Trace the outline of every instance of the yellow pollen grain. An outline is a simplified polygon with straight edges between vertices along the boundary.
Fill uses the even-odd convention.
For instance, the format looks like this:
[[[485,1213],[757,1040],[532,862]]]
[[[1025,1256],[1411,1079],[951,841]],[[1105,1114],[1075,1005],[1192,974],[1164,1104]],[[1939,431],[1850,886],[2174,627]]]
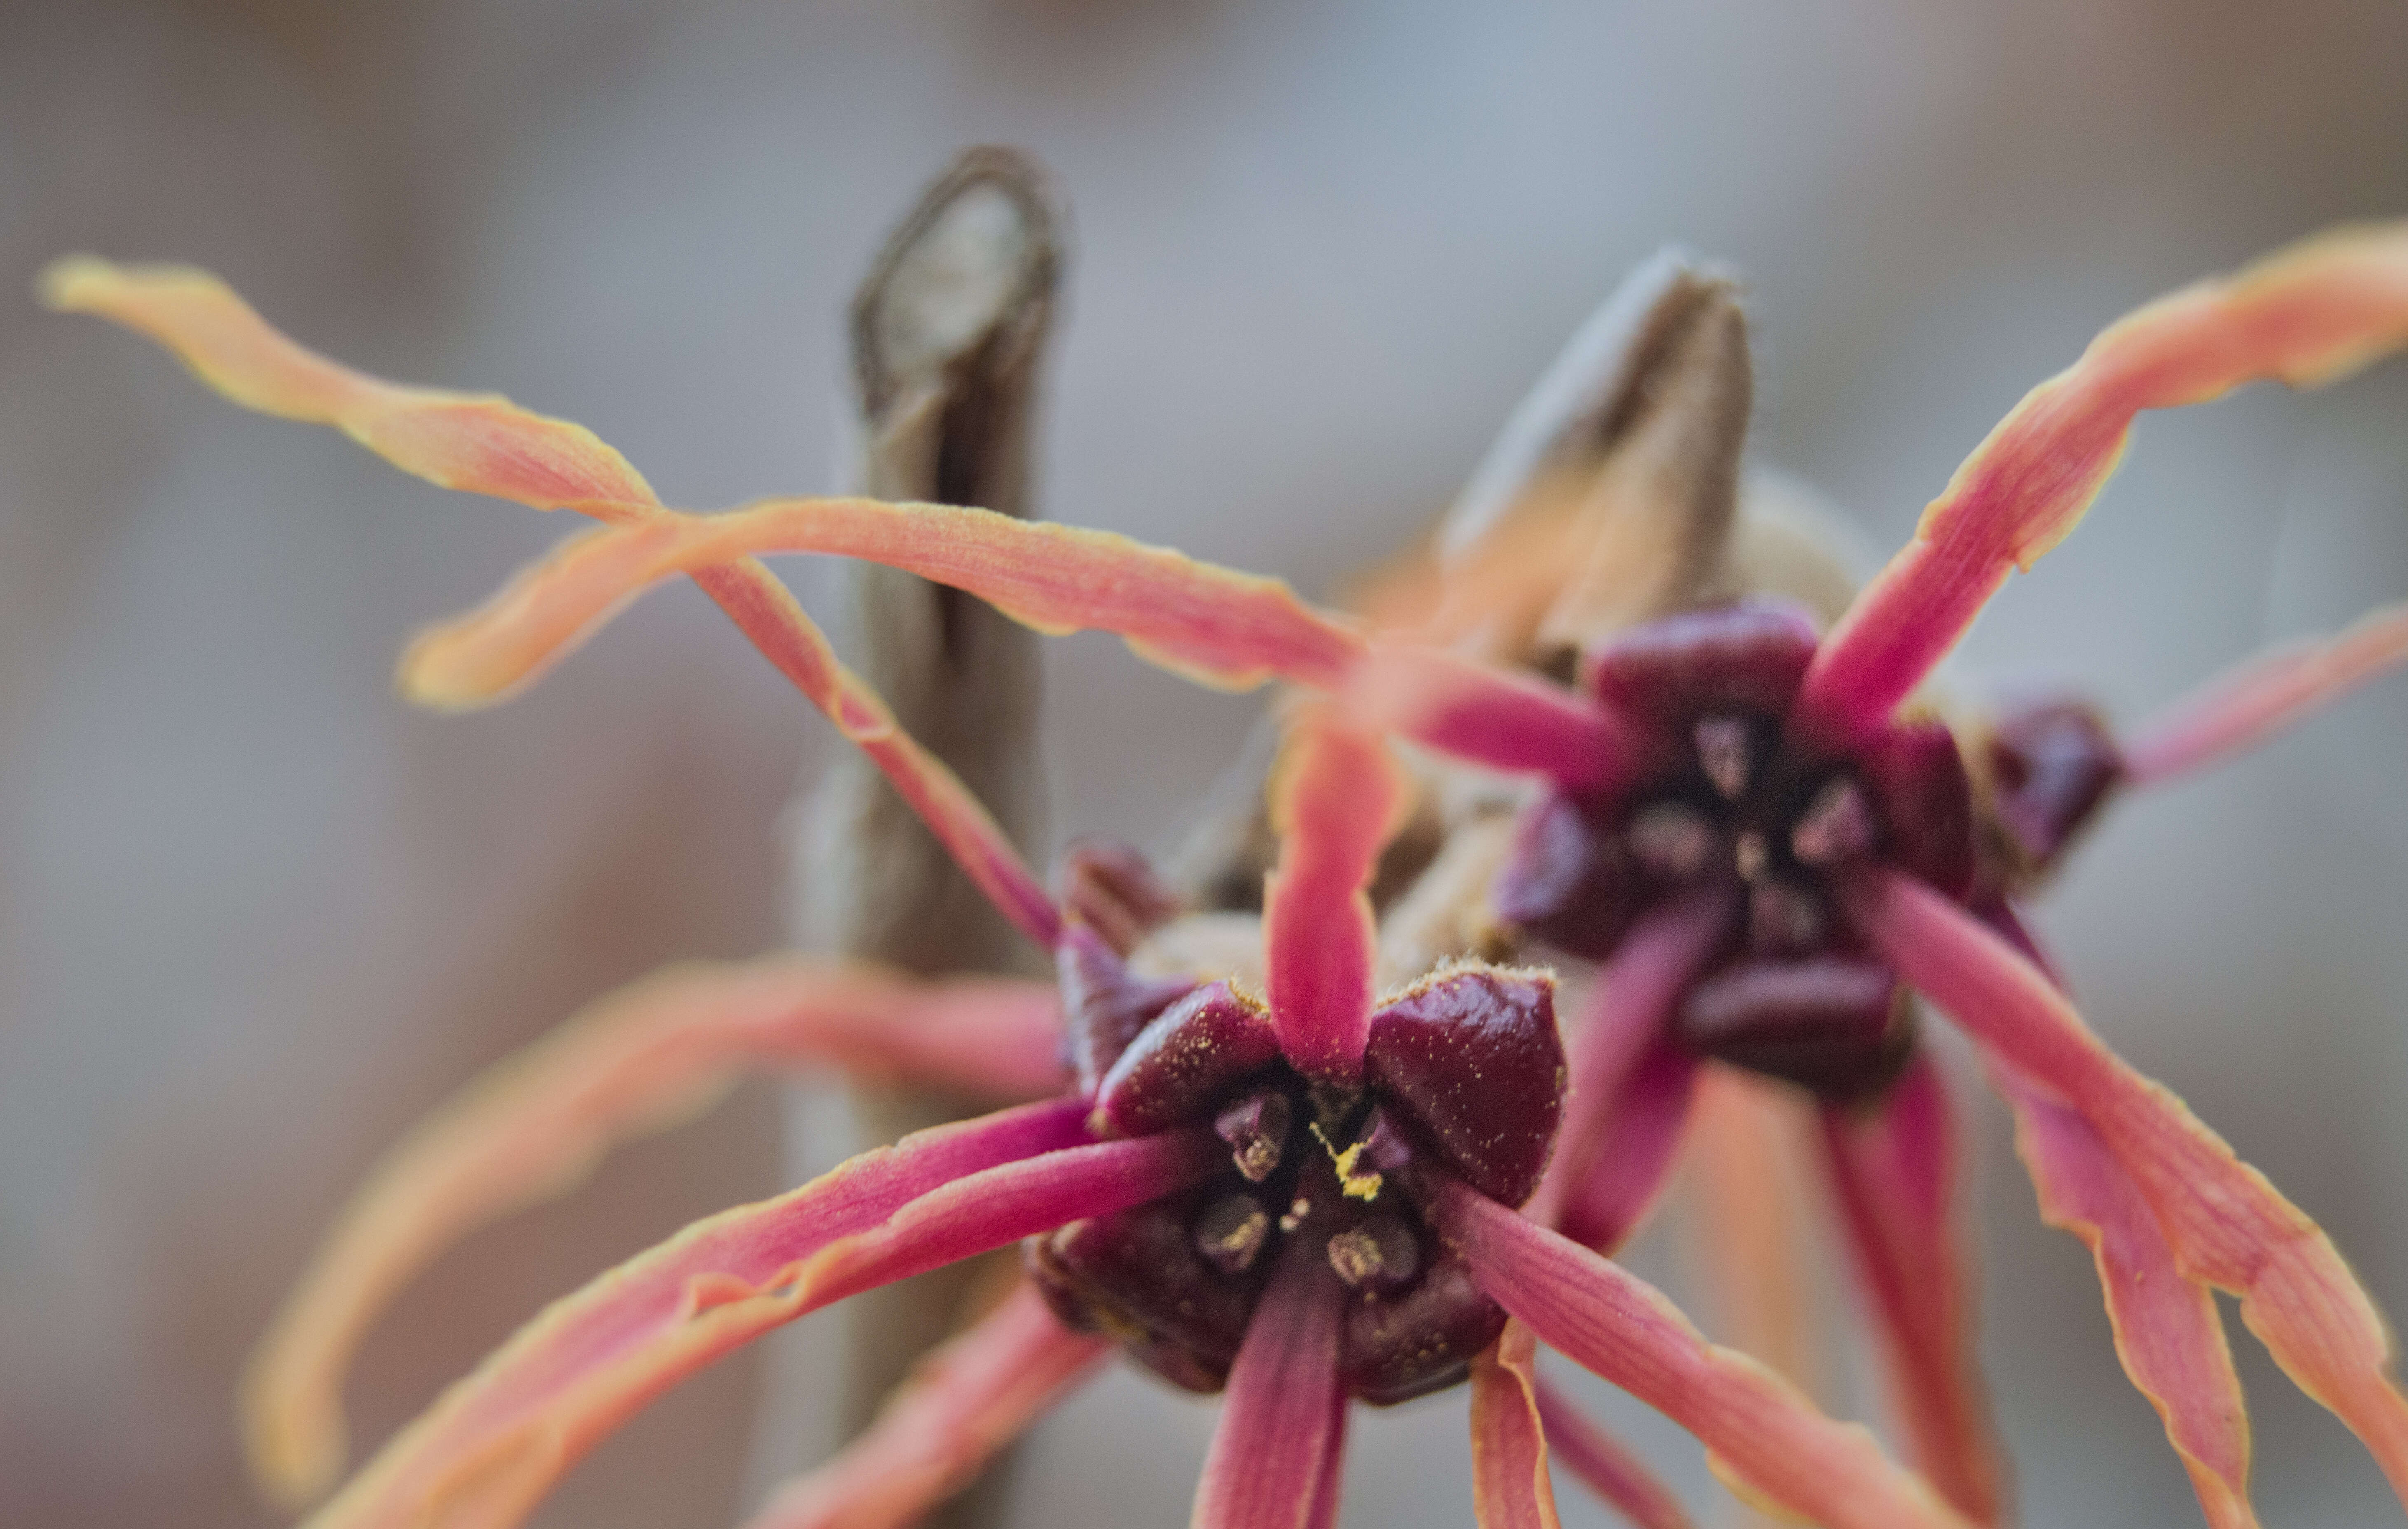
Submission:
[[[1319,1123],[1310,1122],[1310,1129],[1330,1156],[1344,1196],[1369,1202],[1376,1200],[1383,1182],[1383,1177],[1376,1170],[1367,1171],[1359,1169],[1360,1160],[1366,1150],[1366,1144],[1358,1142],[1340,1151],[1331,1143]]]

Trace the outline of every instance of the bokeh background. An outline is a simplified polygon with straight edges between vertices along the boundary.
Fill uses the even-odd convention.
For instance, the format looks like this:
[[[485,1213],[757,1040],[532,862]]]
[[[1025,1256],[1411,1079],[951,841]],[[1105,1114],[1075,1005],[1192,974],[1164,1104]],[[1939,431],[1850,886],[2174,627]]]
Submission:
[[[1461,6],[1218,0],[446,0],[394,7],[308,0],[8,0],[0,8],[0,1522],[15,1527],[266,1524],[238,1475],[228,1403],[239,1359],[333,1207],[379,1147],[477,1067],[663,959],[753,952],[779,936],[780,809],[833,740],[691,589],[659,593],[516,705],[464,721],[411,714],[390,694],[390,662],[414,623],[469,603],[566,526],[411,483],[332,435],[243,416],[131,338],[32,306],[38,264],[68,248],[209,264],[306,340],[389,376],[505,392],[596,427],[685,505],[835,485],[845,472],[840,306],[890,221],[960,146],[1008,140],[1049,161],[1077,210],[1069,305],[1043,438],[1049,511],[1329,589],[1434,515],[1554,348],[1629,265],[1670,239],[1735,262],[1751,279],[1760,361],[1755,455],[1833,493],[1885,549],[2001,411],[2128,305],[2334,220],[2408,212],[2408,10],[2392,0],[1874,0]],[[2391,1310],[2408,1310],[2408,684],[2387,684],[2240,764],[2120,810],[2042,910],[2097,1024],[2323,1219]],[[2079,537],[2000,601],[1962,652],[1968,686],[2080,685],[2128,720],[2272,636],[2328,628],[2408,588],[2408,368],[2396,363],[2324,395],[2269,391],[2142,426],[2131,460]],[[2197,1522],[2154,1415],[2120,1379],[2083,1250],[2040,1228],[1996,1109],[1978,1113],[1986,1355],[2033,1525]],[[622,1153],[576,1198],[475,1237],[416,1286],[370,1346],[354,1395],[364,1436],[380,1436],[548,1296],[704,1211],[780,1187],[780,1095],[761,1083],[694,1129]],[[1259,699],[1203,696],[1091,637],[1051,645],[1046,733],[1057,831],[1104,830],[1166,848],[1240,748]],[[722,1526],[759,1499],[769,1460],[824,1441],[753,1439],[754,1359],[692,1384],[582,1465],[539,1521],[548,1525]],[[1212,1412],[1120,1373],[1043,1427],[1017,1492],[1015,1522],[1179,1522]],[[2269,1519],[2329,1526],[2400,1522],[2369,1461],[2241,1338]],[[1461,1393],[1358,1422],[1346,1522],[1468,1522]],[[1600,1403],[1702,1495],[1695,1448],[1633,1407]],[[1656,1237],[1641,1266],[1694,1289],[1677,1237]],[[828,609],[827,570],[789,564],[814,607]],[[1568,1488],[1568,1522],[1604,1516]]]

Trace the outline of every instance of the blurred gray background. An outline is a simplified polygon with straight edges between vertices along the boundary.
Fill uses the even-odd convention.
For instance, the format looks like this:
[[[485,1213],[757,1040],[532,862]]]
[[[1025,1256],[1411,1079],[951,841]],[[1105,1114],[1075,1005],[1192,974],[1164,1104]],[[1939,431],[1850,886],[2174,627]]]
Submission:
[[[209,397],[148,347],[25,296],[40,262],[68,248],[209,264],[303,339],[387,376],[506,392],[597,428],[676,502],[705,507],[841,480],[841,304],[889,222],[966,142],[1018,142],[1050,162],[1076,209],[1069,308],[1044,436],[1049,510],[1329,589],[1441,507],[1520,391],[1627,267],[1669,239],[1734,261],[1752,280],[1760,351],[1756,457],[1824,487],[1886,549],[2000,413],[2128,305],[2334,220],[2408,212],[2408,10],[2394,0],[2089,0],[1476,6],[1066,0],[693,3],[9,2],[0,8],[0,1523],[32,1526],[267,1523],[238,1476],[228,1402],[239,1358],[337,1200],[382,1143],[480,1065],[663,959],[759,950],[778,929],[776,814],[833,740],[690,588],[655,595],[518,704],[465,721],[411,714],[390,694],[390,663],[414,624],[470,603],[567,526],[409,482],[331,434],[251,418]],[[2244,763],[2118,812],[2043,910],[2096,1023],[2325,1221],[2390,1310],[2408,1311],[2408,684],[2388,684]],[[2327,628],[2408,588],[2408,369],[2397,363],[2325,395],[2269,392],[2142,426],[2131,460],[2081,535],[1985,617],[1962,655],[1968,683],[2004,691],[2075,681],[2128,720],[2273,635]],[[2148,1407],[2120,1380],[2085,1252],[2040,1226],[1996,1109],[1978,1116],[1986,1354],[2033,1525],[2197,1522]],[[573,1200],[475,1237],[416,1286],[370,1345],[354,1395],[363,1436],[380,1436],[545,1299],[704,1211],[780,1187],[777,1093],[756,1084],[704,1124],[624,1153]],[[1091,636],[1049,647],[1054,823],[1167,846],[1239,747],[1259,700],[1201,695]],[[749,1357],[691,1384],[580,1468],[540,1522],[709,1529],[753,1504]],[[1118,1372],[1042,1429],[1014,1514],[1027,1523],[1181,1522],[1212,1411]],[[2258,1421],[2258,1499],[2272,1522],[2399,1522],[2366,1457],[2236,1334]],[[1347,1522],[1469,1522],[1461,1393],[1357,1421]],[[1600,1403],[1702,1493],[1694,1447],[1633,1407]],[[1641,1266],[1690,1287],[1676,1237],[1654,1238]],[[827,570],[788,564],[822,610]],[[1604,1522],[1568,1484],[1568,1522]]]

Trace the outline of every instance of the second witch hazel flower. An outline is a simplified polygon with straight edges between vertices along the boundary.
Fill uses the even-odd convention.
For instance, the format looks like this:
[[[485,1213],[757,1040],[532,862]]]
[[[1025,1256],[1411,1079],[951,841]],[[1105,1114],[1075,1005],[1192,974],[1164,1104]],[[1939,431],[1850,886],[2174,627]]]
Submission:
[[[1946,1114],[1912,1036],[1904,993],[1919,993],[1971,1036],[2014,1109],[2046,1216],[2096,1249],[2126,1370],[2160,1410],[2213,1522],[2248,1524],[2246,1418],[2209,1291],[2224,1289],[2291,1379],[2351,1426],[2408,1500],[2408,1415],[2379,1313],[2324,1234],[2168,1092],[2128,1067],[2082,1022],[2014,907],[2106,796],[2218,760],[2403,655],[2408,618],[2383,612],[2337,640],[2269,656],[2120,743],[2080,709],[2045,708],[1949,730],[1919,693],[1991,594],[2070,534],[2113,468],[2139,410],[2205,401],[2256,378],[2322,383],[2408,340],[2408,227],[2344,229],[2146,306],[2102,333],[2072,368],[2031,393],[1962,466],[1905,548],[1830,622],[1759,600],[1626,612],[1642,622],[1586,645],[1556,679],[1492,664],[1459,633],[1382,629],[1311,608],[1281,586],[1108,536],[937,507],[788,499],[708,518],[669,513],[611,478],[520,479],[491,431],[480,437],[507,497],[578,507],[621,523],[570,542],[476,614],[421,640],[405,664],[405,685],[435,704],[478,705],[522,682],[647,583],[678,571],[723,580],[757,552],[814,551],[871,558],[973,592],[1041,630],[1113,629],[1155,661],[1222,685],[1278,678],[1326,695],[1341,732],[1377,726],[1456,761],[1540,781],[1491,895],[1507,930],[1601,965],[1589,1009],[1570,1022],[1571,1113],[1539,1212],[1607,1247],[1653,1180],[1700,1059],[1790,1079],[1818,1096],[1857,1191],[1846,1207],[1892,1258],[1946,1248],[1932,1159],[1945,1157]],[[271,351],[195,279],[69,267],[54,295],[151,331],[246,402],[341,423],[408,466],[431,439],[398,399]],[[1886,1292],[1924,1422],[1954,1406],[1957,1312],[1940,1293]],[[1918,1456],[1962,1510],[1979,1520],[1999,1511],[1971,1427],[1917,1427]],[[950,835],[1035,933],[1044,926],[1025,883],[1000,870],[990,838],[955,823]],[[1464,580],[1460,563],[1438,579],[1439,598]]]
[[[390,1443],[311,1518],[318,1525],[504,1525],[520,1520],[573,1462],[658,1393],[740,1343],[844,1296],[1025,1238],[1030,1279],[944,1352],[862,1441],[768,1507],[765,1525],[906,1523],[1114,1346],[1182,1386],[1227,1393],[1192,1517],[1213,1528],[1331,1523],[1350,1403],[1396,1401],[1469,1380],[1477,1508],[1488,1525],[1554,1522],[1546,1448],[1647,1524],[1679,1523],[1679,1508],[1602,1434],[1535,1381],[1531,1354],[1541,1340],[1681,1421],[1753,1494],[1830,1526],[1956,1525],[1965,1521],[1856,1427],[1833,1422],[1762,1365],[1709,1344],[1653,1289],[1518,1209],[1542,1184],[1562,1117],[1566,1068],[1548,972],[1453,961],[1381,988],[1369,884],[1398,822],[1404,786],[1383,740],[1346,707],[1298,702],[1271,795],[1279,849],[1264,887],[1259,975],[1168,969],[1146,948],[1175,903],[1127,851],[1077,852],[1051,895],[957,782],[905,736],[759,564],[738,555],[696,576],[744,629],[886,771],[1004,913],[1055,958],[1059,981],[910,981],[872,968],[793,960],[665,972],[493,1073],[395,1150],[337,1229],[262,1353],[246,1418],[261,1473],[290,1498],[314,1494],[340,1465],[340,1376],[360,1333],[398,1284],[466,1227],[555,1190],[613,1138],[688,1109],[747,1064],[808,1062],[985,1092],[1005,1107],[871,1152],[788,1194],[706,1220],[553,1305]],[[638,527],[683,527],[617,455],[586,433],[496,400],[381,384],[293,347],[208,277],[71,263],[48,286],[57,304],[108,312],[163,338],[230,395],[269,411],[334,424],[434,481]],[[1083,533],[1056,534],[1083,564],[1043,571],[1022,613],[1078,608],[1103,579],[1160,616],[1154,646],[1190,671],[1258,676],[1265,635],[1307,634],[1334,683],[1369,650],[1274,585]],[[1527,680],[1440,661],[1432,672],[1466,705],[1583,717]],[[897,528],[890,506],[849,501],[871,543]]]

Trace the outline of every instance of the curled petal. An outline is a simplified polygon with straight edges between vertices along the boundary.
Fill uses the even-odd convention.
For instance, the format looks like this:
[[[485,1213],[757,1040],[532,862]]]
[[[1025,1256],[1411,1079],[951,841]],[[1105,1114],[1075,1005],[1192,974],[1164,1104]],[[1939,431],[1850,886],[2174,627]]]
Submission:
[[[1928,1048],[1918,1052],[1891,1091],[1866,1110],[1826,1105],[1820,1112],[1825,1161],[1842,1214],[1852,1265],[1872,1308],[1893,1389],[1918,1467],[1942,1495],[1976,1522],[1997,1522],[2001,1510],[2000,1468],[1973,1349],[1970,1271],[1963,1257],[1955,1193],[1959,1155],[1950,1100]]]
[[[1070,1332],[1054,1317],[1033,1288],[1023,1282],[988,1317],[927,1357],[870,1428],[826,1465],[780,1489],[745,1529],[906,1529],[938,1503],[967,1485],[991,1456],[1090,1374],[1112,1350],[1109,1339]]]
[[[2256,1529],[2258,1521],[2246,1493],[2252,1443],[2242,1387],[2210,1287],[2183,1277],[2155,1211],[2098,1135],[2081,1117],[2005,1068],[1992,1068],[1993,1077],[2015,1117],[2017,1150],[2033,1178],[2044,1222],[2077,1236],[2093,1252],[2119,1358],[2128,1377],[2157,1410],[2193,1482],[2211,1529]],[[2015,912],[2001,904],[1985,914],[1995,929],[2063,991],[2065,979]]]
[[[1272,821],[1281,839],[1280,859],[1267,879],[1265,908],[1266,984],[1273,1023],[1288,1059],[1311,1075],[1350,1080],[1359,1075],[1369,1033],[1377,932],[1367,888],[1403,798],[1403,782],[1384,745],[1375,736],[1333,726],[1318,710],[1301,712],[1272,787]]]
[[[1282,1251],[1282,1262],[1255,1309],[1230,1372],[1224,1404],[1194,1503],[1191,1529],[1312,1529],[1334,1519],[1345,1400],[1337,1379],[1344,1290],[1328,1268],[1316,1238],[1290,1237]]]
[[[2408,604],[2373,610],[2333,637],[2284,645],[2250,660],[2209,682],[2162,715],[2140,725],[2124,746],[2124,759],[2129,778],[2137,784],[2158,783],[2221,762],[2252,748],[2408,659]]]
[[[1082,1217],[1104,1214],[1169,1193],[1210,1170],[1220,1144],[1206,1132],[1079,1146],[1083,1105],[1067,1099],[919,1134],[894,1148],[865,1154],[789,1194],[706,1219],[552,1306],[395,1438],[309,1522],[317,1529],[367,1529],[438,1523],[449,1529],[503,1529],[521,1521],[570,1465],[655,1396],[740,1343],[844,1296],[962,1259]]]
[[[1612,1505],[1641,1529],[1691,1529],[1691,1521],[1674,1495],[1636,1456],[1541,1375],[1535,1380],[1535,1397],[1551,1459],[1561,1463],[1603,1500]]]
[[[1448,1184],[1437,1199],[1445,1234],[1462,1249],[1487,1293],[1550,1346],[1664,1413],[1697,1436],[1734,1478],[1755,1493],[1828,1529],[1922,1529],[1967,1522],[1917,1479],[1889,1463],[1864,1428],[1832,1422],[1786,1381],[1748,1356],[1713,1345],[1658,1292],[1612,1263],[1458,1184]]]
[[[2128,1376],[2156,1408],[2192,1481],[2211,1529],[2256,1529],[2258,1521],[2249,1502],[2250,1432],[2241,1386],[2211,1291],[2181,1276],[2155,1213],[2097,1134],[2079,1115],[2012,1076],[2001,1075],[2001,1089],[2015,1115],[2017,1149],[2031,1173],[2045,1222],[2077,1236],[2091,1250],[2100,1274],[2117,1352]]]
[[[1114,534],[1019,520],[981,509],[845,498],[773,499],[717,516],[660,515],[573,539],[524,572],[472,616],[423,636],[406,663],[405,679],[415,693],[488,695],[515,684],[664,576],[771,552],[814,552],[853,557],[894,566],[977,595],[1026,624],[1054,635],[1095,627],[1118,633],[1146,659],[1209,684],[1242,690],[1275,677],[1321,687],[1334,685],[1363,651],[1364,638],[1350,624],[1311,608],[1280,580],[1226,570]]]
[[[271,327],[232,290],[210,273],[184,266],[120,266],[87,255],[56,261],[41,277],[40,296],[53,309],[95,314],[137,331],[173,351],[206,383],[242,407],[291,420],[333,425],[405,471],[445,488],[494,495],[545,509],[592,501],[646,503],[653,498],[649,485],[625,459],[584,427],[523,410],[502,396],[400,386],[352,370],[299,346]]]
[[[1686,1117],[1693,1064],[1669,1038],[1675,1004],[1727,931],[1737,905],[1727,894],[1711,892],[1693,895],[1647,916],[1630,931],[1595,979],[1584,1012],[1569,1029],[1568,1092],[1554,1160],[1528,1213],[1585,1246],[1608,1252],[1627,1236],[1659,1190]]]
[[[1874,872],[1850,884],[1844,895],[1852,920],[1905,980],[1955,1018],[1993,1060],[2075,1111],[2096,1133],[2155,1211],[2182,1276],[2237,1294],[2243,1320],[2300,1389],[2336,1413],[2366,1444],[2403,1500],[2408,1500],[2408,1402],[2389,1374],[2390,1344],[2381,1315],[2324,1232],[2164,1088],[2135,1072],[2099,1040],[2044,974],[2005,939],[1939,893],[1895,873]]]
[[[1526,1325],[1510,1321],[1495,1344],[1475,1358],[1471,1366],[1470,1433],[1475,1511],[1480,1529],[1559,1529],[1548,1467],[1548,1440],[1536,1392],[1535,1339]]]
[[[712,1104],[748,1065],[834,1065],[866,1077],[923,1079],[987,1097],[1023,1099],[1061,1092],[1058,998],[1049,984],[996,979],[927,985],[871,968],[782,957],[756,964],[673,967],[605,998],[547,1038],[490,1070],[394,1149],[353,1199],[263,1341],[243,1385],[244,1429],[255,1473],[279,1500],[297,1504],[322,1493],[342,1463],[341,1380],[359,1340],[384,1304],[439,1252],[479,1225],[566,1191],[581,1179],[616,1140],[670,1126]]]
[[[1350,678],[1342,704],[1366,725],[1399,733],[1445,754],[1498,769],[1543,775],[1572,791],[1605,791],[1624,781],[1651,761],[1641,734],[1598,700],[1538,679],[1418,643],[1384,642],[1374,646]]]
[[[638,524],[667,518],[649,485],[620,454],[580,425],[531,413],[502,397],[403,386],[367,376],[317,355],[277,332],[216,277],[187,267],[120,267],[87,256],[57,261],[42,277],[41,294],[50,307],[106,317],[146,335],[173,351],[208,383],[239,405],[284,418],[336,426],[399,468],[445,488],[488,494],[543,509],[567,507],[608,523]],[[1049,949],[1059,924],[1051,899],[992,818],[945,765],[898,729],[885,703],[836,659],[824,635],[767,567],[749,558],[693,570],[695,580],[796,687],[872,758],[997,907]],[[436,679],[413,693],[424,703],[455,708],[498,700],[522,675],[487,688]]]
[[[2328,383],[2408,341],[2408,223],[2339,229],[2292,246],[2227,279],[2207,280],[2160,298],[2129,314],[2100,334],[2072,366],[2031,391],[1961,465],[1942,495],[1928,507],[1914,538],[1867,588],[1824,642],[1809,672],[1799,706],[1809,727],[1842,737],[1885,716],[1921,681],[2014,569],[2027,569],[2071,531],[2115,466],[2138,411],[2209,401],[2248,381],[2273,377],[2299,387]]]

